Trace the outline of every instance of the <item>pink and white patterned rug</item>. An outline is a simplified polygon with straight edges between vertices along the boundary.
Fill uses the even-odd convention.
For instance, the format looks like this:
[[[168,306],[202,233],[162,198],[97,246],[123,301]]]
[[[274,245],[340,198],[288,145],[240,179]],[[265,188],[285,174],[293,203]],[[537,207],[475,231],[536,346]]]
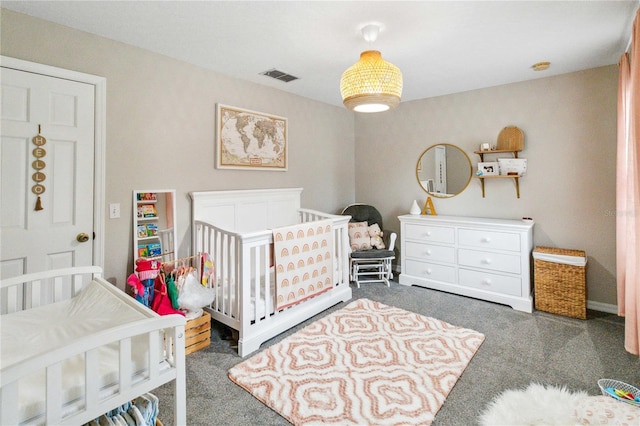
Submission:
[[[327,424],[377,425],[384,424],[404,425],[415,424],[426,425],[430,424],[460,376],[484,340],[484,335],[478,332],[366,299],[359,299],[300,330],[230,369],[229,378],[294,425]]]

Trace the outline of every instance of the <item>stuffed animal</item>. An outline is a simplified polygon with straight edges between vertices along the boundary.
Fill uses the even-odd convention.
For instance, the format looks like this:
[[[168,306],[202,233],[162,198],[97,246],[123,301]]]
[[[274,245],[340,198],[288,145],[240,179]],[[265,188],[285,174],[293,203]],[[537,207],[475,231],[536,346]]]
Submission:
[[[383,231],[380,228],[378,224],[374,223],[374,224],[368,227],[368,231],[370,238],[370,242],[371,246],[380,249],[384,249],[385,245],[382,239],[383,235]]]

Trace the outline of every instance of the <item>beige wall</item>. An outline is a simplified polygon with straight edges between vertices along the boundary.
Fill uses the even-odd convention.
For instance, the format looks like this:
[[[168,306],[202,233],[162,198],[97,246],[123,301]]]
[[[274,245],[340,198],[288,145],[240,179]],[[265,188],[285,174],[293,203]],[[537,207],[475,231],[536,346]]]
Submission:
[[[385,228],[399,230],[398,215],[407,213],[413,200],[424,203],[426,196],[416,181],[415,169],[418,158],[425,148],[437,143],[450,143],[460,146],[470,157],[475,171],[479,157],[473,153],[483,141],[495,143],[499,131],[505,126],[516,125],[525,132],[525,149],[519,156],[528,160],[528,174],[520,180],[521,199],[516,198],[515,185],[511,179],[486,181],[486,197],[482,198],[479,180],[474,178],[462,195],[449,199],[433,199],[438,214],[507,218],[533,217],[536,222],[534,233],[534,244],[586,250],[588,256],[587,279],[589,300],[616,305],[615,272],[615,180],[617,66],[609,66],[570,74],[405,103],[391,112],[374,116],[356,115],[356,193],[358,201],[375,204],[384,212]]]
[[[354,200],[354,126],[353,115],[342,108],[317,102],[267,87],[234,79],[150,52],[3,9],[1,25],[1,54],[7,56],[105,77],[107,82],[106,203],[121,203],[121,219],[106,219],[105,274],[123,288],[126,275],[132,271],[132,190],[137,189],[176,189],[178,238],[180,255],[187,255],[190,250],[190,207],[188,191],[288,187],[303,187],[302,204],[306,207],[335,213]],[[287,172],[220,170],[214,168],[215,103],[221,103],[268,113],[288,118],[289,144],[289,168]]]
[[[488,181],[484,199],[476,178],[457,198],[434,200],[439,214],[510,218],[529,216],[535,218],[534,244],[583,249],[588,252],[588,299],[615,305],[615,134],[617,68],[612,66],[527,82],[404,103],[390,113],[355,116],[342,108],[326,105],[266,87],[231,78],[123,44],[4,10],[2,10],[1,51],[3,55],[107,77],[107,134],[106,203],[121,203],[123,218],[106,221],[106,274],[121,284],[132,266],[131,191],[135,189],[171,188],[177,190],[179,238],[181,255],[189,252],[189,191],[202,190],[304,186],[303,206],[334,212],[354,200],[376,205],[385,216],[385,227],[398,230],[397,215],[406,213],[415,198],[422,204],[426,196],[416,181],[415,168],[418,157],[429,145],[445,142],[461,146],[471,158],[474,168],[479,159],[472,153],[481,142],[494,142],[502,127],[514,124],[525,131],[525,149],[521,156],[528,159],[529,172],[521,181],[521,198],[517,200],[512,180]],[[289,121],[290,163],[288,172],[272,172],[215,170],[213,162],[215,103],[223,103],[287,117]]]

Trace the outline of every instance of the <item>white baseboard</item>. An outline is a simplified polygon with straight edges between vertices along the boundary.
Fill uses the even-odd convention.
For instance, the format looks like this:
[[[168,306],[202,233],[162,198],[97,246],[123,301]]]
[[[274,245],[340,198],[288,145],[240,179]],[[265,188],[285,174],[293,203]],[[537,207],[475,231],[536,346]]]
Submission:
[[[617,314],[617,305],[608,304],[599,302],[591,301],[587,300],[587,308],[593,310],[606,313]]]
[[[603,303],[601,302],[591,301],[587,300],[587,309],[602,312],[613,314],[617,314],[617,305]],[[397,281],[400,274],[400,268],[393,267],[394,275],[395,280]]]

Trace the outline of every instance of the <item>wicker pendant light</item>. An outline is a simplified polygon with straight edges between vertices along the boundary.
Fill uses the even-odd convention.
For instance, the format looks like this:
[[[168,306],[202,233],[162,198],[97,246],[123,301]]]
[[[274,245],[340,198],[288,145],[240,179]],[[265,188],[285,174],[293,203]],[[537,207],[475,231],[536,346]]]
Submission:
[[[358,112],[381,112],[397,106],[400,102],[403,83],[402,74],[398,67],[384,60],[379,51],[369,50],[361,53],[359,61],[345,71],[341,77],[340,86],[341,93],[345,107]],[[369,25],[362,29],[366,41],[374,41],[380,28],[376,25]]]

